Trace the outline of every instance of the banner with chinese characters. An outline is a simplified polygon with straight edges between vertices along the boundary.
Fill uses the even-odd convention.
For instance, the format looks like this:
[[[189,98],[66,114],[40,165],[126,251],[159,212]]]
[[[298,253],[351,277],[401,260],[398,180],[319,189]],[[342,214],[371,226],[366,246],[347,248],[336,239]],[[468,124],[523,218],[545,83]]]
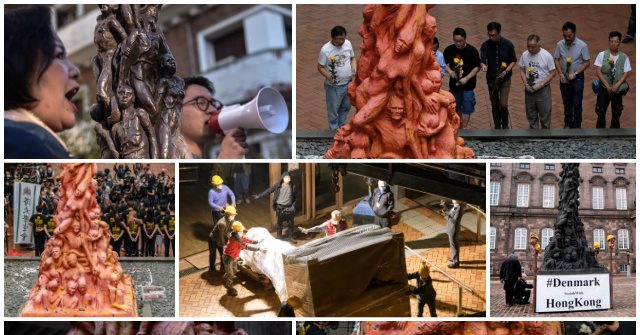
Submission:
[[[13,219],[14,231],[14,244],[29,244],[33,243],[33,228],[29,222],[29,220],[36,211],[40,194],[41,185],[29,183],[18,182],[14,184],[14,215]]]
[[[609,273],[585,273],[583,274],[538,274],[536,278],[536,312],[551,312],[597,310],[611,309]]]

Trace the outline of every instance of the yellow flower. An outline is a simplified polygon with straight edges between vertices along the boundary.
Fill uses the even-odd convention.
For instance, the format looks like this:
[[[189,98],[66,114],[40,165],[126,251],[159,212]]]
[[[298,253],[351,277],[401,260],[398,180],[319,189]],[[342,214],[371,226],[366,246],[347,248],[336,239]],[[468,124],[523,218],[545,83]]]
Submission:
[[[335,61],[336,57],[332,55],[332,56],[329,57],[331,61]]]
[[[608,57],[610,58],[607,58],[608,63],[609,62],[613,62],[613,58],[612,57]]]
[[[592,247],[596,250],[599,250],[600,249],[600,245],[599,242],[594,242],[594,246]]]
[[[534,71],[534,69],[530,67],[526,70],[530,73]]]
[[[536,244],[534,248],[536,251],[540,251],[541,250],[541,246],[538,244]]]
[[[506,62],[502,62],[501,65],[502,68],[506,68],[507,66]]]
[[[565,59],[567,63],[571,63],[572,60],[571,57],[566,57],[566,59]]]
[[[454,58],[453,60],[455,64],[458,64],[460,61],[460,59],[458,58]]]

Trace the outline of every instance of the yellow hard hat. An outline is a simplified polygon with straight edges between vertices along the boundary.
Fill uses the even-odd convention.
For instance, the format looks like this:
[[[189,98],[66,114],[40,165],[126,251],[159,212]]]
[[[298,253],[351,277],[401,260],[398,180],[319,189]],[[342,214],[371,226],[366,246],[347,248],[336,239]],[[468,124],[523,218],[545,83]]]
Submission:
[[[211,179],[211,184],[213,184],[215,186],[223,184],[223,180],[220,176],[216,175],[214,175]]]
[[[236,215],[237,213],[236,208],[230,205],[228,206],[226,206],[224,212],[227,215]]]
[[[614,235],[608,235],[607,237],[607,241],[608,241],[612,240],[616,238]]]
[[[421,278],[426,278],[430,276],[430,270],[428,266],[427,266],[425,262],[423,262],[420,267],[418,271],[419,274]]]
[[[244,229],[244,227],[240,221],[234,221],[231,227],[232,231],[237,232],[243,231]]]
[[[593,246],[595,250],[599,250],[600,249],[600,245],[599,242],[594,242],[594,246]]]
[[[539,235],[533,234],[529,237],[532,238],[533,238],[539,241],[540,240],[538,236]]]
[[[296,296],[291,296],[287,299],[287,303],[291,308],[295,309],[299,308],[302,304],[302,302],[300,298]]]

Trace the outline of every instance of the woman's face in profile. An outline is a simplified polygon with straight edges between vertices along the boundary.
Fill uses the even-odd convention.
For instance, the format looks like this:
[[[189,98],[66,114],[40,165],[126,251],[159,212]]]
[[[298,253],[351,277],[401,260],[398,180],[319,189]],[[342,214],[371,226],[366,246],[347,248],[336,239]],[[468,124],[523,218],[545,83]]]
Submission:
[[[66,57],[65,47],[56,35],[54,58],[37,81],[32,89],[32,94],[38,100],[31,111],[56,133],[73,127],[75,122],[75,114],[77,111],[77,107],[71,100],[78,91],[79,85],[77,81],[79,74],[79,70]]]

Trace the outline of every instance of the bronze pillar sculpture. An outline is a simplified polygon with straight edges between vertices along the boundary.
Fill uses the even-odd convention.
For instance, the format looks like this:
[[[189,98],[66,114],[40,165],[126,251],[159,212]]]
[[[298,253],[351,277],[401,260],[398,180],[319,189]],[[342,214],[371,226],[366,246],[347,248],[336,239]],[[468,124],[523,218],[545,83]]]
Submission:
[[[146,159],[151,158],[173,159],[190,158],[190,154],[179,131],[182,100],[185,94],[184,81],[176,75],[176,62],[168,46],[164,36],[157,26],[158,15],[162,5],[98,5],[102,14],[98,16],[94,36],[94,42],[98,49],[98,53],[92,60],[94,71],[97,78],[97,103],[91,107],[91,116],[97,123],[95,127],[98,143],[102,151],[102,158]]]

